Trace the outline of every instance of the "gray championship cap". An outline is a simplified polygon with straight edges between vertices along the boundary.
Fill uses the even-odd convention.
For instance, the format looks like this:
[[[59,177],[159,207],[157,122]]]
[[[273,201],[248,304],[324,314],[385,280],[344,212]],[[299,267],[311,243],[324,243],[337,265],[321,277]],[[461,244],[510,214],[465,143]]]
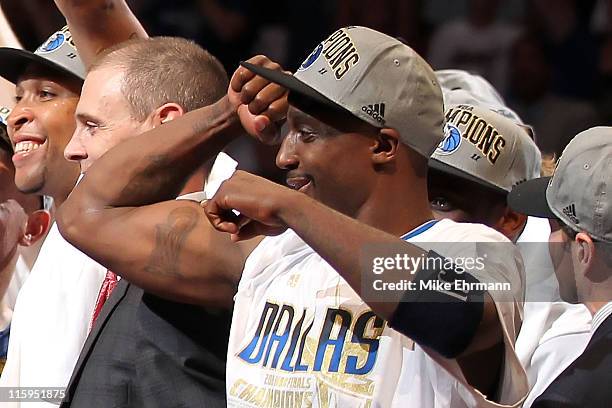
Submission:
[[[443,137],[443,102],[441,90],[431,67],[411,48],[394,38],[365,27],[353,26],[339,29],[318,45],[302,64],[293,76],[247,63],[242,64],[249,70],[290,90],[290,96],[295,93],[328,107],[345,111],[378,128],[392,128],[399,132],[401,141],[424,156],[429,157]]]
[[[540,176],[541,153],[534,142],[522,128],[513,121],[500,114],[479,106],[465,105],[454,105],[449,107],[446,112],[445,138],[438,146],[429,161],[430,168],[477,183],[497,192],[505,194],[511,191],[513,186]]]
[[[595,239],[605,242],[612,242],[612,127],[595,127],[580,133],[567,145],[560,158],[553,176],[532,180],[515,187],[507,199],[510,207],[519,212],[543,218],[557,218],[573,230],[586,232]]]
[[[25,50],[3,47],[0,48],[0,76],[15,84],[19,77],[32,65],[42,66],[50,69],[54,71],[74,76],[82,80],[85,78],[86,70],[79,56],[67,26],[53,34],[33,53]]]

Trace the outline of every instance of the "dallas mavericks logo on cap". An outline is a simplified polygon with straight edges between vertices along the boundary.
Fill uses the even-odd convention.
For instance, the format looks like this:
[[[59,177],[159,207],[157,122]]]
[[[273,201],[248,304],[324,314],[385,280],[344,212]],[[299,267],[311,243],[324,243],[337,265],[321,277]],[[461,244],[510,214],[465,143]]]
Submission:
[[[445,136],[438,146],[436,150],[437,154],[450,154],[458,149],[462,141],[461,134],[458,128],[451,124],[447,123],[445,126]]]
[[[41,53],[42,54],[52,52],[57,49],[65,42],[66,38],[65,34],[61,32],[57,32],[51,36],[48,40],[37,49],[37,53]]]
[[[320,43],[312,52],[301,65],[298,70],[300,71],[309,68],[318,58],[321,54],[323,49],[323,43]]]

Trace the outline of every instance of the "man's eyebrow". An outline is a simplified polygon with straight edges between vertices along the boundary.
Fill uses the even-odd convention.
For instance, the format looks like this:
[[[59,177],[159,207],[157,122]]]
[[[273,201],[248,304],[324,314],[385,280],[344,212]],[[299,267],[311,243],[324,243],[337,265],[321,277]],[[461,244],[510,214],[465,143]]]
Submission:
[[[315,119],[309,115],[305,113],[300,110],[294,109],[290,110],[290,115],[288,115],[288,118],[291,118],[292,121],[301,123],[305,122],[309,123],[314,121]]]
[[[99,123],[100,121],[100,119],[96,117],[86,113],[79,113],[77,112],[75,116],[78,121],[85,122],[92,122]]]

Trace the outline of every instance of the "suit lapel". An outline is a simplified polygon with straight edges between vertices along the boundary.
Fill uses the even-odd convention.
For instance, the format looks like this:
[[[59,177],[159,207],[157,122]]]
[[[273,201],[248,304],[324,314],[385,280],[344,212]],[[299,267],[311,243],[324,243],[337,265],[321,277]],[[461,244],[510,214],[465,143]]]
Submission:
[[[121,279],[117,284],[111,295],[102,308],[91,331],[88,336],[84,344],[72,374],[66,390],[66,396],[60,407],[68,407],[70,404],[70,398],[79,381],[82,370],[87,361],[93,347],[106,324],[109,317],[110,317],[117,306],[125,296],[130,285],[125,279]]]

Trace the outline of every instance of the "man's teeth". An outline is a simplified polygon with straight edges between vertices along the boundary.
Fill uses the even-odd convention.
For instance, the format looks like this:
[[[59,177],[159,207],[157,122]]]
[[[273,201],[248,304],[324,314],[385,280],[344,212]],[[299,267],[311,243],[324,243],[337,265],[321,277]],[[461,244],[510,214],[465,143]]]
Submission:
[[[16,144],[15,149],[15,153],[26,153],[30,152],[39,148],[40,144],[35,142],[27,141],[23,142],[20,142]]]

